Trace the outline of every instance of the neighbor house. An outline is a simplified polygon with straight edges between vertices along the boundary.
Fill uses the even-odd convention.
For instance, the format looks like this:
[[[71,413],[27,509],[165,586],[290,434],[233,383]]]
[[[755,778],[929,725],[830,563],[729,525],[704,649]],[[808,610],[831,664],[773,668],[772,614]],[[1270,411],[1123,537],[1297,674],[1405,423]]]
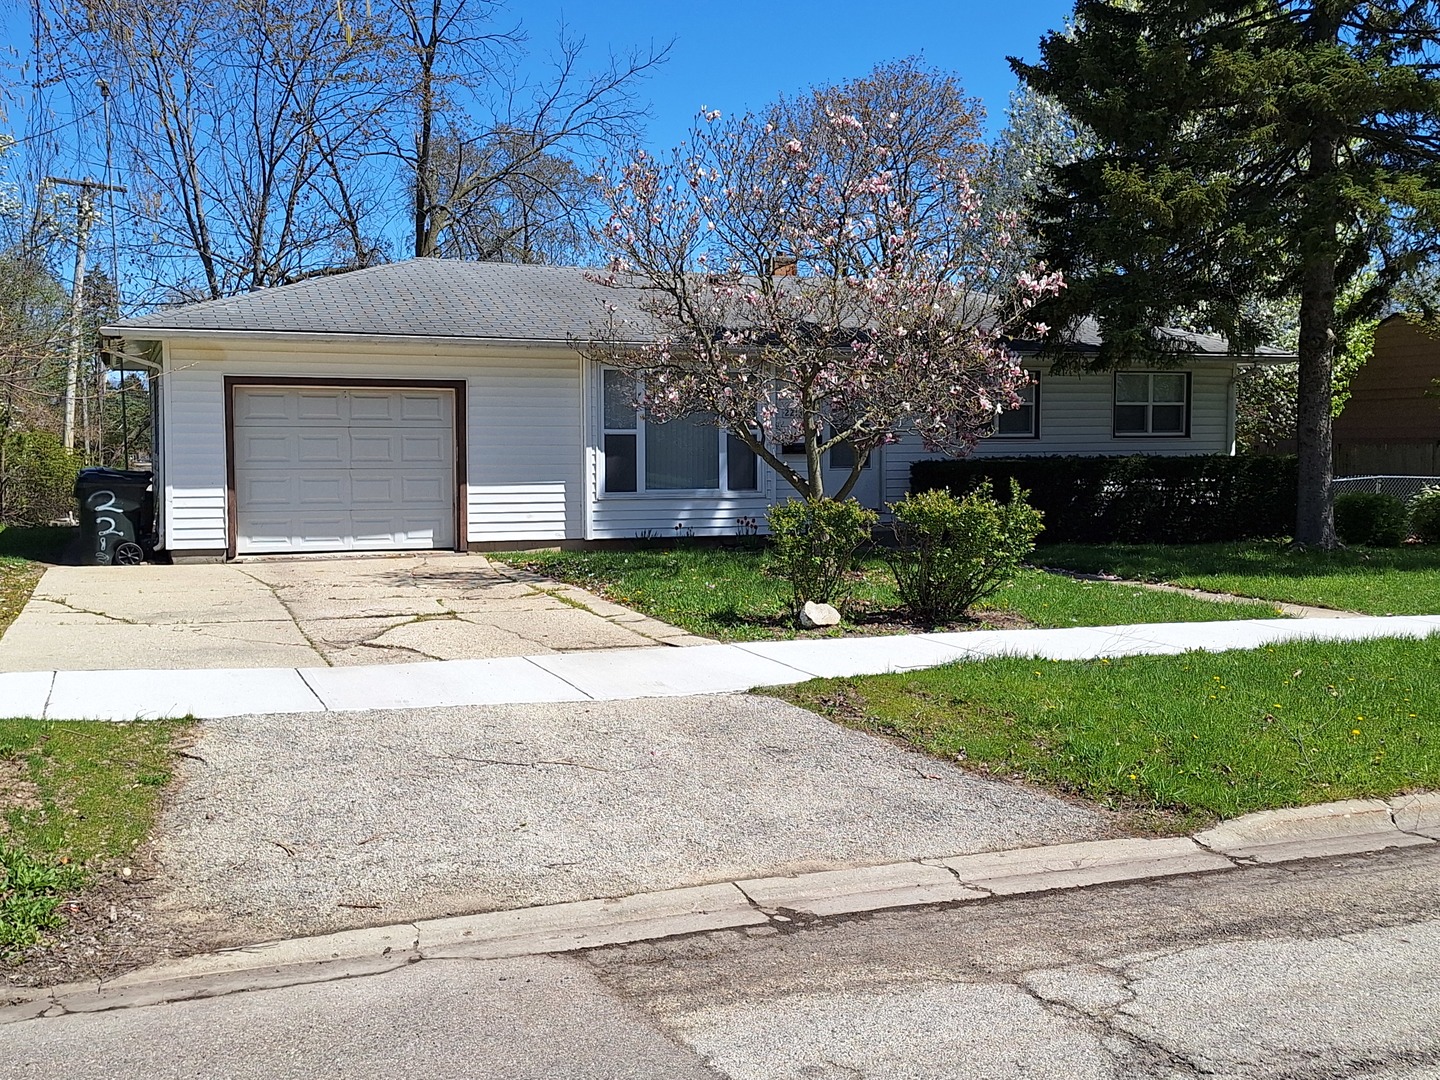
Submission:
[[[1440,476],[1440,389],[1440,338],[1400,314],[1385,319],[1376,330],[1373,355],[1351,380],[1349,400],[1333,424],[1333,455],[1336,476],[1389,475]]]
[[[165,309],[102,328],[110,354],[153,371],[158,545],[179,561],[264,553],[435,549],[474,550],[660,535],[724,535],[741,531],[792,490],[743,446],[714,428],[648,424],[622,401],[616,378],[577,352],[609,304],[627,301],[576,269],[417,259],[228,298]],[[1230,454],[1234,445],[1234,381],[1240,364],[1219,339],[1187,335],[1194,352],[1176,369],[1059,376],[1038,362],[1023,407],[1003,416],[976,454]],[[928,453],[910,437],[875,453],[855,494],[876,509],[904,495],[912,462]],[[849,469],[844,446],[826,463],[838,476]]]

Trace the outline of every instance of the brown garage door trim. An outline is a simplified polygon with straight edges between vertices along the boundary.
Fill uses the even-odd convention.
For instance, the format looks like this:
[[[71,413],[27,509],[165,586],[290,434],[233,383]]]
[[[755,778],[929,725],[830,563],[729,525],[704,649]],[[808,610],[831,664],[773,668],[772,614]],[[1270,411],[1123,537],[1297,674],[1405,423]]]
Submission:
[[[238,542],[238,507],[237,503],[234,434],[235,393],[238,388],[254,386],[302,387],[313,386],[349,388],[422,389],[448,390],[453,394],[454,407],[455,551],[466,551],[468,538],[466,498],[467,476],[466,427],[465,420],[466,382],[462,380],[442,380],[387,378],[344,378],[285,376],[224,376],[224,396],[227,491],[227,559],[236,559]]]

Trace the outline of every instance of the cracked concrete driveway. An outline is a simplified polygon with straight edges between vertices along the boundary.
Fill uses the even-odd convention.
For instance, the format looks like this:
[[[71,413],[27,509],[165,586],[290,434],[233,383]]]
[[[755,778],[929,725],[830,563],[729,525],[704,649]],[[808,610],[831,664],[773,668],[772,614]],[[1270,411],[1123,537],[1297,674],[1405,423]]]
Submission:
[[[402,556],[133,567],[53,567],[46,572],[28,605],[0,640],[0,671],[332,666],[530,655],[576,650],[695,644],[704,640],[579,590],[474,556],[430,553]]]

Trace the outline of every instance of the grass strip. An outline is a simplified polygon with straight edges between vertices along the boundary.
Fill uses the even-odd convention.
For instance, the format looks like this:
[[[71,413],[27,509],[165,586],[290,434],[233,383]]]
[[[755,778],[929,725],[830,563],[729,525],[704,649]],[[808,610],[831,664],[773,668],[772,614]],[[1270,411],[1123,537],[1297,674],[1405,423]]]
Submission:
[[[1112,574],[1124,579],[1168,583],[1256,598],[1325,607],[1376,615],[1440,613],[1440,545],[1411,545],[1388,549],[1355,547],[1334,551],[1290,550],[1273,541],[1238,544],[1164,545],[1051,545],[1036,550],[1034,563],[1089,573]]]
[[[56,559],[75,534],[75,529],[68,527],[7,527],[0,524],[0,635],[4,632],[15,619],[28,601],[45,568],[42,562]]]
[[[1384,797],[1411,790],[1440,788],[1440,638],[1336,643],[1301,642],[1252,650],[1073,662],[997,659],[902,674],[814,681],[769,692],[850,726],[898,739],[936,757],[1000,777],[1024,780],[1107,808],[1152,816],[1158,827],[1182,832],[1211,821],[1254,811],[1357,797]]]
[[[767,556],[763,549],[680,546],[672,548],[625,551],[533,552],[495,555],[496,560],[579,586],[699,635],[729,642],[794,637],[797,633],[788,615],[788,585],[766,572]],[[1263,604],[1226,604],[1100,582],[1083,582],[1026,570],[1009,586],[977,607],[976,617],[1012,623],[1016,619],[1045,628],[1274,617],[1274,607]],[[905,623],[890,571],[878,558],[864,561],[845,611],[847,626],[827,632],[832,635],[859,628],[918,629]]]
[[[82,888],[89,874],[112,860],[126,857],[151,834],[164,788],[171,782],[175,752],[191,724],[187,721],[156,721],[116,724],[0,719],[0,896],[0,957],[33,943],[43,932],[58,926],[58,909],[66,896]]]

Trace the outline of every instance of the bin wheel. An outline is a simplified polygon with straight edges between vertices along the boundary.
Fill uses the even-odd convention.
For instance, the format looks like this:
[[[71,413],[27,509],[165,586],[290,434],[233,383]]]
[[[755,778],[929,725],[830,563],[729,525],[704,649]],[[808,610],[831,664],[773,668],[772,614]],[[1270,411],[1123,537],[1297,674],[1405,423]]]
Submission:
[[[144,550],[139,544],[132,542],[123,542],[116,547],[112,561],[116,565],[138,565],[144,562]]]

